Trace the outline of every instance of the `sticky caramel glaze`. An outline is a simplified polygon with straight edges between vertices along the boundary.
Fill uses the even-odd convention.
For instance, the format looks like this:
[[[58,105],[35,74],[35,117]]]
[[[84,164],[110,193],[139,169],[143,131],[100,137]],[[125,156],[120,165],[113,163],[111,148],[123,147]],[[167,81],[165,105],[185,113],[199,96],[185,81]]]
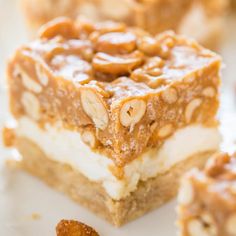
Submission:
[[[216,126],[215,116],[218,108],[219,70],[221,61],[218,55],[198,45],[195,41],[176,35],[172,32],[166,32],[153,37],[144,32],[137,29],[127,27],[123,24],[111,22],[92,24],[88,22],[74,22],[66,18],[59,18],[47,24],[41,28],[39,38],[33,42],[18,49],[9,64],[8,71],[11,109],[13,114],[16,118],[27,115],[34,119],[43,127],[45,123],[58,121],[62,121],[65,127],[72,130],[77,130],[82,134],[87,130],[86,138],[92,138],[96,145],[90,148],[103,153],[112,158],[118,167],[124,166],[149,148],[154,147],[159,147],[175,130],[193,123],[199,123],[209,126]]]

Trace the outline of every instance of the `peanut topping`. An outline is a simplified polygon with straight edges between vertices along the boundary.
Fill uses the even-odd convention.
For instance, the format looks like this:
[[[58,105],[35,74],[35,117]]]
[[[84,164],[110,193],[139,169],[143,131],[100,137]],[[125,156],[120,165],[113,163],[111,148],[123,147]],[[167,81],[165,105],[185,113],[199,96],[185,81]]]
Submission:
[[[172,88],[168,88],[162,92],[162,96],[163,100],[169,104],[175,103],[177,101],[178,97],[176,89]]]
[[[213,98],[215,96],[216,92],[214,88],[210,86],[208,87],[206,87],[202,92],[202,94],[206,97]]]
[[[93,65],[94,69],[100,72],[105,73],[119,75],[130,73],[131,71],[141,64],[143,59],[143,55],[139,52],[137,51],[127,55],[121,56],[123,55],[117,56],[113,56],[103,53],[97,53],[93,59]]]
[[[15,68],[15,73],[16,75],[21,77],[22,81],[22,83],[27,89],[36,93],[40,93],[42,91],[42,87],[35,81],[31,78],[30,77],[19,65]]]
[[[144,53],[150,56],[157,55],[160,50],[160,46],[157,43],[156,39],[152,37],[148,36],[146,36],[139,39],[138,44],[138,49]]]
[[[32,118],[36,120],[38,120],[40,117],[40,106],[39,102],[37,98],[33,93],[29,92],[24,92],[22,96],[21,101],[26,113]]]
[[[111,32],[113,33],[102,34],[98,39],[95,48],[97,51],[106,53],[111,54],[121,54],[130,53],[135,50],[136,44],[136,39],[135,35],[129,32]]]
[[[139,99],[134,99],[125,103],[122,107],[120,111],[120,121],[123,126],[128,127],[132,127],[140,121],[144,115],[146,110],[146,104],[143,100]]]
[[[128,27],[122,23],[108,22],[94,23],[81,19],[75,22],[67,18],[59,18],[43,26],[40,33],[41,37],[18,50],[9,64],[9,79],[11,103],[11,110],[16,118],[26,115],[38,120],[38,123],[42,126],[49,122],[61,121],[66,128],[73,130],[79,130],[81,137],[90,147],[97,149],[113,160],[121,169],[151,147],[156,148],[161,146],[169,136],[177,130],[193,123],[215,126],[215,116],[218,106],[217,89],[219,77],[220,59],[216,54],[208,51],[207,56],[204,49],[186,38],[176,35],[172,32],[165,32],[157,36],[153,36],[139,29]],[[13,73],[19,64],[28,76],[19,77],[20,72]],[[186,77],[191,75],[191,79],[186,81]]]
[[[36,64],[36,68],[35,66],[36,72],[38,79],[43,86],[47,86],[49,80],[47,75],[40,64]]]
[[[212,156],[207,163],[205,167],[205,172],[207,175],[212,177],[216,177],[224,173],[225,167],[229,162],[230,164],[230,158],[229,154],[223,152],[219,152]]]
[[[191,120],[196,109],[201,105],[202,101],[200,98],[195,98],[197,99],[194,99],[190,102],[189,103],[186,107],[185,112],[185,118],[187,123],[189,123]]]
[[[189,222],[188,227],[188,231],[190,236],[217,236],[217,227],[216,227],[214,222],[211,216],[206,214],[201,217],[202,218],[196,219],[194,219]]]
[[[60,17],[42,26],[39,31],[39,37],[41,38],[45,38],[50,39],[58,35],[60,35],[66,38],[77,38],[78,36],[78,32],[77,34],[76,28],[73,21],[71,19],[64,17]]]
[[[81,100],[82,106],[85,112],[93,121],[96,127],[103,130],[107,127],[108,123],[108,115],[107,110],[105,104],[100,95],[93,90],[92,89],[88,89],[84,88],[86,89],[81,89]]]
[[[162,67],[164,62],[163,61],[160,57],[156,56],[148,59],[146,61],[142,68],[139,68],[133,71],[131,75],[131,79],[138,82],[142,82],[146,83],[149,87],[154,88],[156,88],[160,86],[165,84],[167,81],[165,77],[163,76],[162,75]]]
[[[152,131],[153,133],[156,129],[158,125],[157,122],[153,122],[150,126],[151,133]]]
[[[85,143],[91,147],[91,148],[95,148],[97,143],[96,138],[93,132],[91,131],[84,131],[81,136],[82,139],[84,143]]]
[[[172,124],[168,124],[164,126],[158,131],[158,135],[160,138],[164,138],[170,135],[174,130],[174,128]]]
[[[158,68],[146,71],[140,68],[139,68],[135,70],[134,70],[131,75],[131,79],[138,82],[142,82],[146,84],[151,88],[157,88],[160,86],[165,84],[166,82],[166,78],[162,76],[158,76],[161,75],[161,70],[159,69]]]

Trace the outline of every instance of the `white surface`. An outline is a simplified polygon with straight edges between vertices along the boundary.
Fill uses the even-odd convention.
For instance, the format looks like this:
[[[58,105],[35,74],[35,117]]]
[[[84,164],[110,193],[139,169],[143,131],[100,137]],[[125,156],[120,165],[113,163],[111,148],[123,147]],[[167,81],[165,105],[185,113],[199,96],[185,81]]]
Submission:
[[[7,169],[4,164],[5,159],[10,155],[0,146],[0,236],[48,236],[55,235],[54,229],[57,222],[62,218],[71,219],[77,219],[91,225],[97,229],[101,236],[142,236],[146,235],[151,236],[176,236],[176,230],[174,226],[175,216],[174,210],[175,202],[170,203],[159,209],[125,226],[120,229],[116,229],[91,213],[73,202],[62,194],[51,189],[38,180],[24,173]],[[22,22],[12,0],[0,0],[0,84],[2,85],[4,74],[4,62],[16,46],[26,41]],[[236,149],[236,115],[232,113],[233,100],[229,91],[224,87],[223,103],[221,111],[222,129],[225,138],[222,149],[232,151]],[[224,71],[224,80],[228,85],[232,87],[232,82],[236,80],[236,71],[235,67],[236,57],[236,30],[235,32],[236,19],[232,18],[228,23],[226,29],[226,38],[222,52],[227,67]],[[6,102],[3,96],[3,86],[1,86],[0,93],[0,124],[6,117]],[[33,212],[41,215],[41,219],[33,220],[31,216]]]
[[[117,179],[111,171],[111,167],[114,166],[112,160],[103,155],[92,151],[82,140],[78,132],[66,129],[59,123],[54,125],[46,124],[45,129],[41,129],[31,118],[23,117],[18,120],[18,124],[16,130],[17,135],[28,138],[40,147],[48,157],[59,162],[72,166],[92,181],[98,182],[102,184],[106,192],[115,200],[119,200],[127,196],[132,192],[135,191],[140,180],[145,181],[149,178],[153,177],[166,171],[178,163],[195,154],[207,151],[217,150],[221,142],[221,136],[217,128],[207,128],[200,125],[193,125],[177,130],[174,135],[168,138],[160,149],[152,149],[146,152],[138,158],[125,166],[124,177],[122,180]]]

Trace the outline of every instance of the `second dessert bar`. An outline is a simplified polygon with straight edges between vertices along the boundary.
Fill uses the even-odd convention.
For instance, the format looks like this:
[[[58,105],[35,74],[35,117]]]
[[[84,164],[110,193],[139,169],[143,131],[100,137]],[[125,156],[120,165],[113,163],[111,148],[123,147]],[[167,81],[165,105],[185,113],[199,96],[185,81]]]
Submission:
[[[185,175],[182,182],[179,194],[179,203],[178,210],[180,235],[183,236],[232,236],[236,235],[236,173],[235,169],[236,165],[236,154],[230,155],[226,153],[217,153],[208,162],[203,171],[196,169],[194,169]]]
[[[143,0],[59,0],[21,0],[28,24],[34,29],[38,29],[42,24],[58,16],[67,16],[75,19],[78,16],[84,16],[94,20],[96,22],[104,20],[111,20],[124,22],[130,26],[140,27],[153,34],[159,33],[165,30],[173,30],[179,33],[193,37],[206,46],[210,46],[212,48],[217,47],[223,33],[222,30],[224,26],[224,18],[226,14],[229,3],[229,0]]]
[[[220,137],[217,127],[216,115],[218,108],[219,73],[221,60],[218,55],[200,46],[194,41],[170,32],[165,32],[154,37],[136,28],[129,28],[120,23],[108,22],[93,24],[86,21],[74,22],[66,18],[59,18],[47,24],[41,29],[39,38],[31,43],[18,49],[11,61],[8,69],[9,81],[10,107],[13,115],[17,121],[14,144],[23,156],[22,164],[25,169],[60,190],[64,191],[74,199],[107,219],[115,225],[121,225],[161,205],[176,194],[179,176],[193,166],[202,166],[210,155],[219,149]]]

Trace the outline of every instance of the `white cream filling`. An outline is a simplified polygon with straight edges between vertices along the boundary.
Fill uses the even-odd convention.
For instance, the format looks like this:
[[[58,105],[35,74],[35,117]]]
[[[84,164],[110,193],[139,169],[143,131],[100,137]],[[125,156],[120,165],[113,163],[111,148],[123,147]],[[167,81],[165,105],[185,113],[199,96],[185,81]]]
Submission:
[[[125,166],[125,175],[122,180],[118,180],[111,172],[109,166],[114,165],[112,160],[100,154],[94,152],[82,141],[79,133],[62,128],[59,124],[52,126],[48,124],[44,130],[39,127],[35,122],[28,118],[24,117],[24,118],[19,119],[16,131],[18,136],[26,137],[31,140],[41,148],[49,158],[56,161],[69,164],[80,171],[85,176],[92,181],[100,182],[108,194],[114,199],[118,200],[127,196],[136,189],[137,185],[140,180],[145,180],[166,171],[174,165],[199,152],[218,149],[221,140],[221,136],[216,128],[207,128],[200,125],[192,125],[176,131],[174,135],[167,139],[163,145],[159,150],[153,149],[148,151],[130,163]]]

